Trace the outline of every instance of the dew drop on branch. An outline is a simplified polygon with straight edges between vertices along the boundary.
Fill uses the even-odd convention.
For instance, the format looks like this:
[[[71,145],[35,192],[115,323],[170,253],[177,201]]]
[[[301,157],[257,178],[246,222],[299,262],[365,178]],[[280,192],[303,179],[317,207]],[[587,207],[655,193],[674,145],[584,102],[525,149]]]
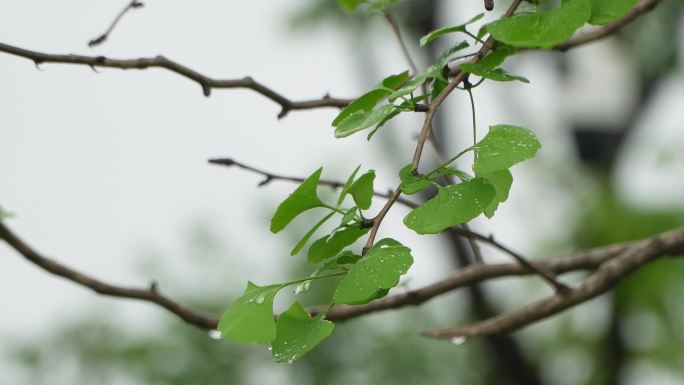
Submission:
[[[223,337],[222,333],[218,330],[209,330],[208,333],[209,337],[214,340],[219,340],[223,338]]]

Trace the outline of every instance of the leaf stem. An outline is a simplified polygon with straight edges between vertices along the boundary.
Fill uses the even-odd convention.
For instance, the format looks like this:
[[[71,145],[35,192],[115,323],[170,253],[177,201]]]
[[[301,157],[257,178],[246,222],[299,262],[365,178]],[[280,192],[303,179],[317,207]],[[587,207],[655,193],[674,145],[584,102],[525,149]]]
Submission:
[[[468,84],[465,88],[469,96],[471,107],[472,122],[473,142],[473,148],[476,146],[477,142],[477,134],[476,115],[474,99],[472,92],[470,83],[468,83]],[[474,159],[477,160],[477,152],[474,152]]]
[[[323,207],[324,207],[331,210],[332,211],[339,213],[343,215],[347,213],[346,212],[338,207],[331,206],[326,204],[325,203]]]
[[[426,174],[424,176],[425,178],[429,178],[430,176],[434,174],[440,169],[447,166],[463,155],[469,151],[474,150],[475,146],[472,146],[460,152],[437,167]]]
[[[345,271],[346,272],[331,273],[331,274],[316,276],[312,276],[282,283],[282,287],[290,286],[296,284],[308,281],[327,278],[344,275],[348,273]]]

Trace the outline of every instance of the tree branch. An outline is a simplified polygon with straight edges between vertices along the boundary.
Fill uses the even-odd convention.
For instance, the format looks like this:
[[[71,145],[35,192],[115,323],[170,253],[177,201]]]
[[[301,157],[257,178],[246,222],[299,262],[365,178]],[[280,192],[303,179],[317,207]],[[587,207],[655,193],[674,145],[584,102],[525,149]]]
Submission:
[[[99,294],[121,298],[134,299],[157,304],[189,324],[204,329],[215,329],[218,323],[218,317],[207,315],[192,309],[161,294],[157,284],[153,283],[149,288],[133,288],[114,285],[89,276],[44,256],[29,246],[0,221],[0,238],[30,262],[50,273],[61,277],[94,291]],[[328,313],[327,318],[333,321],[341,321],[384,310],[395,309],[411,305],[418,305],[437,296],[460,288],[496,278],[536,274],[519,264],[509,264],[473,265],[454,273],[444,279],[420,289],[392,295],[364,305],[354,306],[343,305],[335,307]],[[650,245],[656,244],[661,245],[662,256],[666,251],[677,252],[684,252],[684,228],[655,237],[662,241],[649,240],[638,242],[614,245],[581,252],[567,257],[548,260],[536,264],[558,274],[574,271],[590,269],[618,255],[632,254]],[[650,260],[658,256],[650,256]],[[577,292],[580,288],[571,291]]]
[[[252,90],[268,98],[280,105],[282,109],[278,115],[279,119],[285,117],[290,111],[328,107],[343,108],[352,100],[333,98],[327,95],[319,99],[296,101],[289,99],[270,88],[254,80],[250,76],[239,79],[216,79],[209,77],[181,64],[161,56],[133,59],[114,59],[103,56],[89,56],[69,54],[49,54],[25,49],[6,44],[0,42],[0,52],[29,59],[38,65],[44,63],[55,63],[91,66],[91,68],[102,67],[124,69],[135,69],[139,70],[156,67],[165,69],[196,82],[201,86],[205,96],[209,97],[213,88],[244,88]]]
[[[117,15],[108,28],[104,33],[97,37],[89,41],[88,46],[92,47],[100,44],[107,40],[107,39],[113,30],[126,13],[130,11],[144,6],[145,5],[137,0],[131,0]]]
[[[305,180],[305,178],[292,176],[288,176],[276,174],[239,162],[230,158],[215,158],[208,161],[209,163],[228,167],[235,166],[254,173],[264,176],[265,179],[258,183],[259,188],[275,180],[290,181],[290,182],[301,183]],[[320,179],[318,182],[319,185],[324,185],[336,189],[343,187],[345,184],[339,181]],[[396,201],[410,208],[415,208],[419,206],[418,204],[407,199],[398,197]],[[373,195],[384,198],[390,198],[392,194],[392,191],[386,193],[375,191]]]
[[[47,272],[64,278],[82,286],[89,288],[99,294],[122,298],[134,299],[154,303],[164,308],[177,316],[187,323],[205,329],[211,329],[216,327],[218,319],[198,312],[178,303],[159,293],[159,289],[156,283],[151,284],[149,288],[132,288],[113,285],[88,276],[40,254],[19,238],[0,220],[0,238],[28,260]]]
[[[600,265],[599,269],[588,278],[579,286],[568,291],[557,294],[512,311],[475,324],[463,327],[438,331],[433,331],[422,333],[427,337],[443,339],[464,338],[485,335],[508,333],[524,327],[576,305],[590,300],[612,289],[618,282],[644,265],[662,256],[673,256],[684,252],[684,229],[679,229],[655,236],[647,240],[626,248],[610,259]]]

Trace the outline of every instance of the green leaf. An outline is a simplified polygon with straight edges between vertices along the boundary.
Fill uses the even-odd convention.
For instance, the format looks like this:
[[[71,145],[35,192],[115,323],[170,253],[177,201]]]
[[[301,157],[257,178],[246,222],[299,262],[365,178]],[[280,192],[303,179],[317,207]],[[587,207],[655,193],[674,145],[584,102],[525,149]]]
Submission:
[[[368,251],[365,257],[358,261],[347,274],[334,293],[333,302],[337,304],[363,304],[386,295],[389,289],[397,285],[401,275],[405,274],[413,263],[413,259],[410,253],[410,249],[393,240],[389,243],[383,243],[379,242]]]
[[[593,0],[592,12],[589,21],[590,24],[599,25],[603,25],[621,18],[628,14],[631,9],[636,5],[637,0]]]
[[[347,210],[347,211],[343,216],[340,222],[340,226],[344,226],[353,221],[356,215],[356,212],[358,208],[356,206]]]
[[[320,168],[306,179],[302,183],[293,193],[280,204],[272,218],[270,228],[271,232],[276,233],[283,229],[296,217],[300,214],[310,209],[318,207],[325,207],[325,205],[319,198],[316,191],[319,178],[322,172],[322,168]]]
[[[342,9],[350,13],[355,11],[365,0],[338,0],[338,3]]]
[[[355,177],[361,166],[360,164],[352,173],[347,180],[345,184],[342,188],[337,202],[337,206],[340,206],[343,202],[348,192],[349,187],[354,183]]]
[[[518,163],[531,158],[536,154],[541,147],[541,144],[533,133],[526,128],[508,125],[496,125],[490,127],[488,134],[479,142],[475,146],[477,157],[473,165],[473,169],[476,175],[482,175],[509,168]]]
[[[407,80],[409,75],[408,70],[399,74],[391,75],[383,80],[380,84],[376,86],[370,91],[355,100],[342,110],[340,112],[332,123],[332,126],[336,127],[356,112],[362,111],[369,114],[375,107],[379,103]]]
[[[465,181],[473,179],[473,176],[464,171],[463,171],[451,166],[443,166],[435,171],[434,175],[438,177],[450,175],[456,176],[463,181]]]
[[[326,262],[323,266],[318,269],[312,276],[315,276],[326,270],[338,269],[342,269],[347,265],[352,265],[359,261],[363,257],[352,252],[347,250],[341,253],[335,258]]]
[[[573,33],[590,19],[592,6],[591,0],[567,0],[558,8],[551,11],[529,14],[518,14],[508,18],[500,19],[487,25],[488,32],[497,40],[515,47],[535,48],[537,47],[549,49],[569,39]]]
[[[517,52],[516,48],[508,45],[499,43],[496,46],[493,51],[477,63],[483,66],[489,68],[495,68],[501,65],[505,60],[509,56],[513,55]]]
[[[395,75],[391,75],[385,78],[381,83],[382,87],[391,90],[395,90],[405,82],[406,82],[409,76],[409,71],[405,71]]]
[[[498,205],[508,199],[509,193],[513,180],[512,175],[509,170],[505,169],[505,170],[496,171],[492,173],[478,176],[487,180],[495,188],[496,194],[493,200],[486,208],[484,213],[486,217],[491,218],[498,207]]]
[[[431,96],[431,100],[435,100],[439,95],[446,87],[449,83],[445,81],[440,79],[435,79],[435,80],[432,85]]]
[[[335,137],[339,138],[346,137],[352,134],[370,127],[384,120],[394,111],[395,107],[391,104],[387,104],[368,113],[361,111],[357,111],[342,121],[335,129]]]
[[[278,291],[284,286],[280,285],[258,286],[249,281],[245,292],[234,302],[230,306],[222,316],[218,325],[218,329],[225,338],[245,343],[249,343],[254,342],[262,344],[266,344],[272,341],[276,336],[276,328],[275,321],[273,317],[273,300]]]
[[[408,195],[412,195],[432,186],[432,182],[424,178],[420,178],[415,176],[411,173],[412,169],[412,164],[408,164],[399,171],[399,175],[401,182],[401,192]]]
[[[474,179],[445,187],[439,187],[437,196],[431,199],[409,213],[404,219],[405,225],[419,234],[434,234],[456,225],[467,222],[482,213],[496,195],[494,187],[484,179],[479,178]]]
[[[461,42],[444,52],[438,59],[435,63],[438,68],[443,68],[452,55],[470,46],[467,41],[461,41]]]
[[[529,83],[529,80],[523,77],[510,74],[501,68],[492,69],[484,66],[479,63],[464,63],[459,66],[463,71],[492,80],[499,81],[513,81],[517,80],[525,83]]]
[[[387,97],[391,92],[384,89],[373,89],[352,102],[348,106],[341,110],[337,117],[333,120],[332,124],[335,128],[343,121],[352,115],[358,112],[365,112],[367,113],[373,110],[376,105]]]
[[[484,15],[484,13],[481,13],[463,24],[449,27],[440,28],[429,33],[424,36],[420,39],[420,47],[428,44],[439,37],[449,33],[458,32],[466,32],[466,26],[475,22],[481,19]]]
[[[335,232],[332,236],[326,236],[315,241],[308,250],[308,261],[311,263],[317,263],[334,256],[341,252],[345,247],[350,245],[368,232],[371,228],[363,228],[359,225],[358,225]]]
[[[368,135],[367,138],[368,142],[372,138],[379,129],[380,128],[387,122],[401,113],[400,109],[395,108],[391,113],[384,117]]]
[[[437,78],[445,80],[443,75],[441,73],[442,68],[436,65],[432,65],[422,72],[414,77],[388,96],[388,100],[391,102],[401,97],[408,95],[412,93],[426,81],[429,79]]]
[[[313,235],[320,227],[322,225],[335,214],[334,210],[320,220],[317,224],[308,231],[305,235],[296,245],[292,250],[290,254],[292,256],[296,255],[305,245],[308,241]]]
[[[374,193],[373,184],[375,177],[375,172],[371,170],[359,177],[359,178],[348,190],[352,196],[356,204],[360,209],[365,210],[370,208]]]
[[[305,355],[329,336],[332,332],[334,328],[334,323],[324,319],[325,315],[320,314],[312,319],[299,302],[295,302],[288,310],[279,316],[276,327],[276,336],[272,343],[272,354],[276,362],[286,362],[291,363]]]

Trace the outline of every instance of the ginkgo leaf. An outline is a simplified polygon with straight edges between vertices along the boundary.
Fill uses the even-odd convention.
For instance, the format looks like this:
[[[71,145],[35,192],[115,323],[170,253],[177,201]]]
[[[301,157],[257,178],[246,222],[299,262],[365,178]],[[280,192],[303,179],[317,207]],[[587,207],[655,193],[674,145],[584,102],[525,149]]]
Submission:
[[[339,304],[363,304],[386,295],[389,289],[397,285],[401,275],[405,274],[413,263],[413,259],[410,253],[410,249],[393,240],[386,242],[381,241],[372,247],[363,258],[356,262],[339,285],[334,293],[333,302]]]
[[[348,193],[348,189],[350,188],[353,183],[355,179],[355,177],[362,165],[358,165],[351,174],[342,188],[340,192],[340,194],[338,198],[337,205],[339,206],[343,203],[344,199]]]
[[[327,259],[336,255],[346,247],[352,244],[357,240],[368,232],[371,228],[363,228],[359,225],[349,227],[336,232],[331,236],[326,236],[315,241],[309,249],[308,254],[308,261],[311,263],[317,263]]]
[[[383,80],[371,90],[361,96],[342,109],[332,123],[332,127],[339,127],[345,120],[347,125],[360,120],[360,117],[365,117],[373,111],[376,105],[383,100],[406,81],[409,75],[408,70],[398,74],[389,76]],[[348,119],[353,118],[352,121]]]
[[[420,46],[423,46],[444,35],[455,32],[466,32],[467,25],[471,24],[481,19],[485,15],[482,13],[462,24],[454,26],[447,27],[443,27],[432,31],[424,36],[420,40]]]
[[[403,194],[411,195],[421,191],[433,185],[430,181],[422,177],[417,177],[412,174],[412,164],[408,164],[400,170],[399,175],[401,182],[401,190]]]
[[[334,324],[326,319],[324,313],[314,317],[309,315],[299,302],[295,302],[287,311],[281,314],[278,318],[276,326],[276,336],[271,345],[272,351],[272,355],[277,362],[286,362],[291,363],[300,358],[313,349],[330,335],[334,328]]]
[[[487,30],[496,40],[515,47],[534,48],[542,48],[549,49],[569,39],[577,29],[584,25],[590,19],[592,8],[591,0],[566,0],[559,8],[546,12],[541,12],[517,14],[509,18],[500,19],[487,25]]]
[[[218,325],[218,329],[225,338],[245,343],[249,343],[254,342],[262,344],[266,344],[272,341],[276,335],[276,328],[275,321],[273,317],[273,300],[278,291],[284,286],[280,285],[258,286],[249,281],[247,287],[242,295],[236,300],[230,306],[222,316]]]
[[[491,172],[493,173],[478,176],[487,180],[495,188],[496,194],[491,203],[485,208],[484,213],[488,218],[491,218],[498,207],[499,204],[507,200],[513,180],[512,175],[508,169]]]
[[[338,0],[338,4],[339,4],[341,8],[348,12],[353,12],[366,0]]]
[[[497,171],[507,169],[518,163],[531,158],[540,150],[541,144],[533,133],[529,130],[522,127],[507,125],[496,125],[490,127],[488,134],[474,146],[477,154],[477,158],[473,165],[473,171],[478,175],[488,174]]]
[[[325,205],[319,198],[317,194],[317,189],[318,181],[322,172],[322,166],[305,180],[302,183],[293,193],[280,204],[272,218],[270,228],[271,232],[276,233],[283,229],[296,217],[300,214],[310,209],[318,207],[325,207]]]
[[[308,241],[313,235],[326,221],[332,217],[336,212],[332,211],[324,217],[306,233],[302,239],[298,242],[292,250],[290,254],[292,256],[296,255],[305,245]]]
[[[513,81],[517,80],[525,83],[529,83],[529,80],[523,77],[510,74],[501,68],[492,69],[484,66],[478,63],[464,63],[459,66],[463,71],[492,80],[499,81]]]
[[[436,196],[410,212],[404,219],[405,225],[419,234],[433,234],[438,233],[448,228],[468,221],[480,215],[494,198],[496,193],[494,187],[483,178],[476,178],[457,184],[439,188]]]
[[[599,25],[603,25],[611,22],[626,16],[629,12],[636,4],[638,0],[592,0],[592,12],[589,21],[590,24]]]
[[[364,174],[349,187],[348,191],[352,196],[356,204],[360,209],[365,210],[370,208],[374,193],[373,184],[375,177],[375,172],[372,170]]]
[[[357,132],[361,131],[381,122],[387,118],[396,108],[393,104],[386,104],[369,112],[362,110],[357,111],[348,116],[337,125],[335,131],[335,137],[340,138],[349,136]]]

